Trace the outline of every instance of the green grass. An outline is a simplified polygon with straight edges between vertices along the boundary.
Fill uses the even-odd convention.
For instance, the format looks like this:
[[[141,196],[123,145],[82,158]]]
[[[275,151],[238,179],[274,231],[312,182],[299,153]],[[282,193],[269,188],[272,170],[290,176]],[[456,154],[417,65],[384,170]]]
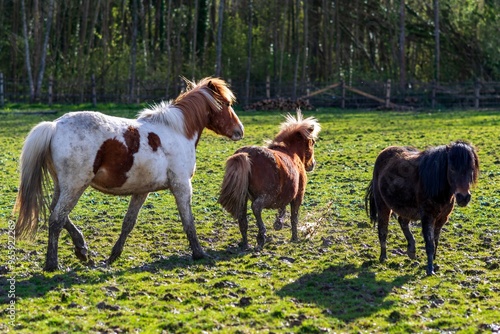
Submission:
[[[82,229],[97,265],[93,269],[80,264],[73,254],[71,240],[65,231],[61,234],[59,262],[63,269],[54,273],[42,272],[48,232],[42,229],[35,242],[19,241],[16,246],[16,261],[0,279],[0,330],[15,329],[19,333],[134,332],[226,332],[230,333],[273,332],[317,333],[324,332],[373,332],[408,333],[429,331],[470,333],[498,331],[500,326],[500,127],[500,113],[491,111],[429,112],[374,112],[320,110],[304,114],[316,116],[323,127],[316,149],[317,168],[310,175],[304,204],[300,211],[299,243],[291,243],[289,224],[282,231],[273,231],[272,224],[275,212],[267,210],[264,215],[270,241],[262,251],[241,252],[237,247],[240,237],[238,227],[216,202],[226,159],[239,146],[263,143],[276,133],[283,118],[278,112],[238,112],[246,131],[243,141],[233,142],[205,131],[197,149],[197,169],[193,181],[193,207],[200,243],[213,258],[193,262],[172,195],[168,192],[151,193],[126,244],[121,258],[110,267],[103,266],[119,233],[128,202],[127,197],[111,197],[90,189],[85,192],[71,216],[75,224]],[[413,145],[420,148],[448,143],[458,139],[470,140],[478,147],[482,172],[469,207],[455,209],[443,231],[436,261],[439,268],[435,276],[425,277],[425,252],[419,224],[413,226],[417,242],[417,260],[411,260],[402,254],[406,247],[403,235],[394,219],[389,225],[388,262],[378,263],[379,246],[376,230],[369,222],[364,211],[364,191],[371,177],[373,163],[380,150],[390,145]],[[8,262],[8,226],[18,184],[18,159],[24,138],[33,125],[59,115],[20,116],[0,114],[0,265]],[[16,278],[16,324],[13,329],[8,322],[8,277]],[[132,118],[138,110],[114,109],[105,112]],[[255,246],[256,226],[250,215],[249,242]]]

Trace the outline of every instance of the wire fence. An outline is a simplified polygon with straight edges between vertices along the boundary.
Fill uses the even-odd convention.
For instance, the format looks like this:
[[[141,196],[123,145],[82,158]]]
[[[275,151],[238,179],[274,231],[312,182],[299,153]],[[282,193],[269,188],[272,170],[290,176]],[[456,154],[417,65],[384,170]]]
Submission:
[[[270,101],[278,99],[305,100],[312,107],[325,107],[355,109],[389,109],[412,110],[439,109],[500,109],[500,82],[485,82],[481,81],[454,83],[415,82],[402,87],[389,81],[362,81],[349,83],[341,82],[320,82],[294,85],[293,83],[278,83],[269,79],[263,82],[251,82],[248,93],[244,82],[237,82],[226,78],[237,98],[237,104],[244,108],[259,101]],[[69,81],[47,79],[36,102],[31,97],[28,81],[15,81],[7,79],[0,72],[0,109],[7,103],[28,103],[37,102],[50,105],[54,104],[113,103],[152,103],[175,98],[186,86],[180,78],[175,84],[150,80],[137,80],[131,94],[130,81],[100,82],[92,77],[87,80]]]

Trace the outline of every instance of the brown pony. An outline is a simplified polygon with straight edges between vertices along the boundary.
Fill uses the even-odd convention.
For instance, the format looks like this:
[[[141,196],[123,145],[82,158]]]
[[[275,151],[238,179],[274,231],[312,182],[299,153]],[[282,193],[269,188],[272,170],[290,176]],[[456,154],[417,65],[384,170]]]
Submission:
[[[479,170],[479,162],[477,154],[473,146],[463,141],[457,141],[445,146],[441,146],[430,148],[422,152],[412,147],[402,147],[392,146],[383,150],[376,159],[372,179],[367,190],[365,201],[366,210],[372,222],[378,222],[378,234],[381,248],[380,261],[386,261],[386,242],[388,231],[388,223],[391,213],[397,214],[399,223],[408,242],[407,255],[414,260],[416,251],[414,238],[409,228],[409,222],[421,220],[423,234],[428,262],[426,271],[428,275],[434,274],[433,262],[437,249],[441,228],[447,222],[455,202],[460,206],[466,206],[471,198],[470,187],[477,182]]]
[[[238,222],[242,238],[240,245],[244,249],[248,248],[247,232],[248,228],[247,213],[247,202],[249,198],[252,202],[251,208],[256,218],[259,231],[257,237],[258,246],[262,248],[266,239],[266,229],[262,220],[261,213],[263,209],[278,209],[278,214],[273,227],[277,230],[281,229],[287,205],[290,204],[291,210],[292,241],[298,241],[297,228],[299,207],[302,203],[307,181],[306,171],[312,171],[315,165],[314,152],[314,144],[321,127],[314,117],[303,119],[301,111],[297,109],[297,119],[288,113],[286,120],[281,126],[281,130],[272,142],[266,147],[248,146],[239,149],[226,161],[226,170],[221,189],[220,196],[218,201]]]

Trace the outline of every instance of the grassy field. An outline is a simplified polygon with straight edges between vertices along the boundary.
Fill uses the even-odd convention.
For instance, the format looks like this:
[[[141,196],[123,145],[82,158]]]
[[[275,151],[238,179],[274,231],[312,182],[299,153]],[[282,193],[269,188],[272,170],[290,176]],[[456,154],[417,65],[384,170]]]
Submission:
[[[207,131],[203,135],[197,150],[197,170],[193,180],[193,207],[200,242],[213,259],[193,262],[172,195],[167,192],[150,193],[120,258],[109,268],[103,264],[119,234],[129,198],[107,196],[90,189],[85,192],[71,216],[74,223],[82,229],[97,264],[93,269],[80,264],[73,254],[71,241],[66,232],[61,233],[59,261],[63,269],[49,274],[42,271],[46,251],[47,231],[42,229],[35,242],[17,241],[15,263],[9,262],[8,235],[18,179],[18,159],[24,138],[33,125],[60,115],[0,115],[0,331],[26,333],[79,333],[178,332],[182,333],[219,332],[235,333],[274,332],[318,333],[323,332],[499,332],[500,326],[500,113],[492,111],[428,112],[372,112],[320,110],[304,112],[306,116],[316,116],[323,128],[316,146],[317,168],[310,175],[304,204],[301,210],[298,243],[290,243],[289,222],[281,232],[271,229],[275,212],[266,211],[264,215],[270,241],[262,251],[240,251],[237,246],[240,239],[238,227],[216,202],[225,160],[238,147],[252,144],[261,145],[275,135],[284,116],[280,113],[238,112],[246,131],[243,141],[232,142]],[[430,278],[425,275],[425,252],[419,224],[413,224],[417,242],[417,260],[411,260],[404,254],[406,243],[397,223],[393,219],[389,225],[388,262],[378,263],[379,248],[376,230],[368,221],[364,209],[364,193],[371,176],[374,161],[380,150],[390,145],[413,145],[420,148],[447,143],[458,139],[470,140],[478,149],[482,172],[470,206],[455,209],[443,231],[436,261],[438,272]],[[255,246],[256,229],[254,217],[250,216],[249,242]],[[107,113],[133,118],[135,110],[113,110]]]

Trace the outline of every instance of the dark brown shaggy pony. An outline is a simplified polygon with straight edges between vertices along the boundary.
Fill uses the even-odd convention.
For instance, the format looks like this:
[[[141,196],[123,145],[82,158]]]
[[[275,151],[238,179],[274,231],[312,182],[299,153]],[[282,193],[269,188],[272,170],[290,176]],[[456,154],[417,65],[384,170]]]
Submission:
[[[416,251],[414,238],[409,228],[409,222],[421,220],[423,234],[428,262],[426,271],[428,275],[434,274],[433,260],[436,254],[441,228],[447,222],[455,202],[460,206],[466,206],[471,198],[470,189],[472,185],[476,183],[479,171],[479,160],[474,147],[470,144],[463,141],[457,141],[445,146],[441,146],[430,148],[422,152],[412,147],[400,147],[394,146],[384,149],[379,155],[376,160],[373,173],[373,178],[368,187],[365,199],[365,206],[371,220],[378,223],[378,234],[381,248],[380,261],[386,260],[386,242],[388,231],[388,223],[391,213],[395,213],[398,217],[398,221],[408,242],[407,254],[414,260]]]
[[[240,245],[244,249],[248,248],[247,232],[248,228],[247,213],[247,202],[249,198],[252,202],[251,208],[256,218],[259,231],[257,237],[258,247],[263,248],[266,238],[266,229],[261,216],[262,209],[278,209],[278,214],[273,227],[277,230],[281,229],[287,205],[291,205],[291,213],[292,241],[298,240],[297,229],[299,207],[302,203],[307,181],[306,171],[312,171],[315,165],[314,152],[314,144],[321,127],[315,118],[310,117],[303,120],[301,111],[297,109],[297,118],[287,114],[286,120],[281,126],[281,130],[272,142],[266,147],[248,146],[239,149],[226,161],[226,170],[218,201],[238,222],[242,238]]]

